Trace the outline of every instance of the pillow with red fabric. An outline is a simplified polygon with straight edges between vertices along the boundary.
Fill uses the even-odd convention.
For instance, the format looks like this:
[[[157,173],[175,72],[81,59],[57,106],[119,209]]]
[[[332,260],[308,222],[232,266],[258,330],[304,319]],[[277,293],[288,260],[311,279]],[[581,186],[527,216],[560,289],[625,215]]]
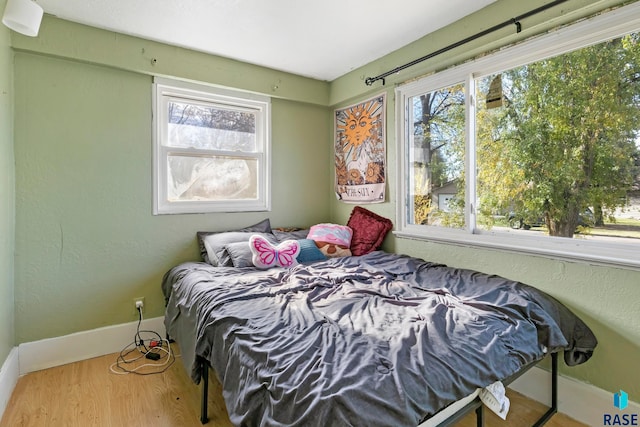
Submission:
[[[387,233],[392,229],[393,225],[390,220],[359,206],[355,206],[351,213],[347,224],[353,231],[353,233],[350,247],[352,254],[356,256],[363,255],[378,249],[381,245]]]

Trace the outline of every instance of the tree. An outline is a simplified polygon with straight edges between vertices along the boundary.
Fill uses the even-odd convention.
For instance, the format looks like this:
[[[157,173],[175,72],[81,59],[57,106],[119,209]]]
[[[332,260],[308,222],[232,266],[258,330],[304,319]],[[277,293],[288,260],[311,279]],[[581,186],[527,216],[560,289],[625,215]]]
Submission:
[[[462,156],[464,149],[464,92],[462,83],[421,95],[414,99],[414,137],[416,153],[414,160],[414,178],[416,194],[414,202],[414,210],[416,223],[430,223],[435,217],[431,214],[436,210],[432,205],[431,195],[434,188],[442,187],[452,180],[460,180],[459,188],[464,188]],[[454,225],[458,225],[459,221],[449,221]],[[465,200],[462,193],[462,202]]]
[[[504,72],[503,81],[507,82],[505,90],[506,106],[498,110],[480,111],[478,126],[478,152],[479,176],[483,210],[513,209],[522,217],[542,216],[551,236],[572,237],[578,225],[580,216],[587,208],[594,208],[597,214],[611,214],[615,208],[624,204],[624,199],[634,181],[634,157],[637,153],[636,139],[640,124],[640,88],[638,84],[640,73],[640,48],[635,34]]]

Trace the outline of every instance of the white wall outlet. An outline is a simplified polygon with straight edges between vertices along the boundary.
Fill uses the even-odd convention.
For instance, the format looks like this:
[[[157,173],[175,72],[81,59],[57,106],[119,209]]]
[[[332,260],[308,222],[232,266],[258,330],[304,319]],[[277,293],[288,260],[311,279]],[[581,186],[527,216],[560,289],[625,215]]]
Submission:
[[[144,313],[145,299],[144,297],[137,297],[133,299],[134,305],[134,312],[137,317],[139,313],[138,309],[140,309],[142,313]]]

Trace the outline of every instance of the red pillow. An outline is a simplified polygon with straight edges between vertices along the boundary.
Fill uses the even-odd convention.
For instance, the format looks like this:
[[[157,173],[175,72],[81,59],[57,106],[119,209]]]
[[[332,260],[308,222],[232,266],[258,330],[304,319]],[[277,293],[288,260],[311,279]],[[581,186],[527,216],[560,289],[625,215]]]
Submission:
[[[350,247],[352,254],[356,256],[363,255],[378,249],[381,245],[387,233],[391,230],[393,225],[391,220],[380,216],[362,207],[356,206],[352,211],[347,224],[353,231],[353,233]]]

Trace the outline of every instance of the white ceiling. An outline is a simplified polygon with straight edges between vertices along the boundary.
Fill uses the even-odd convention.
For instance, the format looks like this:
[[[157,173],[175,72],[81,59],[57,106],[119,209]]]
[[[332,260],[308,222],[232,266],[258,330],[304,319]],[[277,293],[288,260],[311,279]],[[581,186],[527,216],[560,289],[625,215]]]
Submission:
[[[317,79],[330,81],[401,47],[492,3],[496,0],[324,0],[315,1],[295,0],[37,0],[46,12],[66,20],[188,48]]]

